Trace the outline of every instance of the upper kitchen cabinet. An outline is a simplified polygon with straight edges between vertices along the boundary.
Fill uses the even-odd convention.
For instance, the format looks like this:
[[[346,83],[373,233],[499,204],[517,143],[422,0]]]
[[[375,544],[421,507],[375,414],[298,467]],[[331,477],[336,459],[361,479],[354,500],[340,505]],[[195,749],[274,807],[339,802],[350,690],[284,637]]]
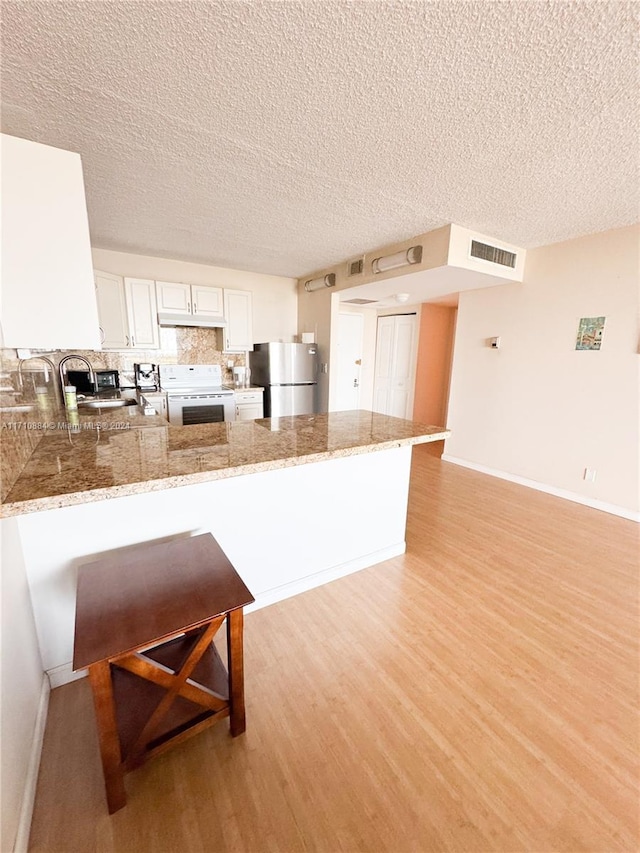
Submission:
[[[100,328],[103,348],[108,349],[123,349],[129,347],[130,343],[125,296],[124,282],[123,277],[99,271],[94,271],[94,276]]]
[[[95,270],[94,275],[100,327],[103,341],[103,349],[157,349],[159,345],[159,334],[156,316],[155,284],[153,280],[127,278]]]
[[[156,281],[157,304],[158,312],[176,314],[191,315],[191,286],[188,284],[167,282],[163,281]]]
[[[158,309],[159,314],[211,317],[223,317],[223,292],[221,288],[199,285],[193,285],[161,281],[156,282]]]
[[[124,278],[129,334],[131,347],[141,349],[159,349],[159,330],[157,320],[157,310],[155,281],[150,279]]]
[[[191,285],[192,301],[193,314],[208,316],[222,316],[224,311],[223,298],[223,292],[221,288]]]
[[[224,316],[227,324],[223,330],[225,352],[242,352],[253,349],[252,298],[252,292],[224,289]]]
[[[101,348],[81,159],[78,154],[2,134],[0,138],[2,181],[2,343],[5,347],[53,349],[97,349]]]

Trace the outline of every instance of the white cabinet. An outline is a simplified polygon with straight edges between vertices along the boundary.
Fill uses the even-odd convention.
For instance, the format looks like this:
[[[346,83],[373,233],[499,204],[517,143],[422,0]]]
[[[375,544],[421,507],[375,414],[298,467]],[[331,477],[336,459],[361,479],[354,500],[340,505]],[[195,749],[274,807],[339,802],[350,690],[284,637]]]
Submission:
[[[192,311],[194,315],[213,316],[219,317],[223,315],[224,308],[223,303],[223,292],[221,288],[191,285],[192,303]]]
[[[156,314],[155,284],[153,280],[127,278],[96,270],[94,274],[96,297],[98,308],[99,322],[103,340],[102,349],[159,349],[159,333]]]
[[[100,349],[100,336],[81,160],[78,154],[3,134],[0,138],[2,183],[2,346],[9,347],[56,349]]]
[[[221,317],[223,313],[223,292],[221,288],[199,285],[193,285],[161,281],[156,282],[158,310],[161,313],[189,316],[210,316]]]
[[[145,401],[155,409],[158,415],[168,420],[167,394],[162,392],[142,392],[142,395]]]
[[[248,291],[243,291],[224,289],[224,315],[226,322],[226,326],[223,331],[225,352],[241,352],[253,349],[252,302],[252,293]]]
[[[235,389],[236,420],[242,421],[264,418],[263,393],[262,389],[254,389]]]
[[[125,285],[126,300],[130,342],[131,348],[155,349],[159,348],[159,330],[157,320],[157,314],[155,284],[153,280],[130,278],[125,277],[124,281]]]
[[[123,349],[129,347],[129,337],[124,284],[123,277],[95,270],[94,276],[100,328],[103,348],[108,349]]]
[[[158,311],[167,313],[189,315],[191,314],[191,288],[189,284],[156,281],[157,303]]]

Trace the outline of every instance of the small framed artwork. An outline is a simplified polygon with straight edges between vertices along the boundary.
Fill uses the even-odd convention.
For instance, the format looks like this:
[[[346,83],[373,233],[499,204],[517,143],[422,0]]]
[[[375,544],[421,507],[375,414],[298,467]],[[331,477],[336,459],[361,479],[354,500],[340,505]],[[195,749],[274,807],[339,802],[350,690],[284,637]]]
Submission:
[[[580,319],[576,340],[575,350],[600,350],[603,335],[605,320],[604,316],[598,317],[584,317]]]

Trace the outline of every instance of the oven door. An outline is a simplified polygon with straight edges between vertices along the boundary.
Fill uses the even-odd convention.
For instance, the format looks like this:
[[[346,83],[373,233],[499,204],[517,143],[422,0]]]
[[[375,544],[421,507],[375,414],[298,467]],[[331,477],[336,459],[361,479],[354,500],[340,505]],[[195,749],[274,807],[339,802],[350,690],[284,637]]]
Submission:
[[[173,425],[185,426],[195,424],[215,423],[235,420],[235,402],[233,394],[205,393],[180,394],[172,393],[168,395],[168,406],[169,422]]]

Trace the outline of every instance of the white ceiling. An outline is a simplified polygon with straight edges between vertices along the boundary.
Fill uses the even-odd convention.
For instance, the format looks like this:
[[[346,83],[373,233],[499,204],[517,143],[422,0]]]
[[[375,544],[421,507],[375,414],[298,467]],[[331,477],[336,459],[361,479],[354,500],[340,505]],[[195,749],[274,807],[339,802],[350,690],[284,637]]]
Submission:
[[[4,0],[2,46],[3,131],[82,153],[93,245],[295,277],[451,222],[526,248],[630,223],[638,219],[638,3],[541,0],[494,3],[417,0],[289,2],[207,0],[203,2],[49,2]]]

